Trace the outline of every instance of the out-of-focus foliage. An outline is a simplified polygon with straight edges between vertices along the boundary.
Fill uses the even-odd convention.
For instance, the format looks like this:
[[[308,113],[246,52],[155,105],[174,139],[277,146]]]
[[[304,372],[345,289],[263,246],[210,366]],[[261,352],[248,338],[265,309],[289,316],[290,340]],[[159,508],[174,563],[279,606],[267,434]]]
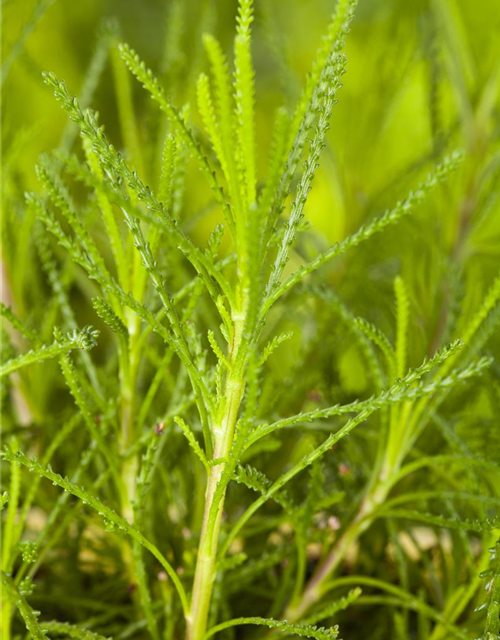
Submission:
[[[335,4],[325,0],[256,0],[251,45],[255,74],[255,133],[251,128],[252,74],[247,72],[244,18],[240,20],[235,146],[228,145],[222,116],[220,148],[210,133],[209,83],[217,116],[224,113],[216,64],[218,39],[232,69],[237,3],[229,0],[23,0],[2,2],[2,362],[3,481],[3,637],[51,637],[180,638],[187,623],[204,511],[206,479],[219,467],[210,439],[234,370],[230,334],[239,293],[250,290],[255,353],[249,347],[239,380],[246,392],[235,433],[248,435],[247,450],[231,449],[235,467],[229,468],[207,632],[227,639],[281,632],[323,639],[334,637],[337,622],[343,639],[444,640],[450,638],[492,640],[499,637],[500,361],[500,3],[494,0],[360,0],[345,45],[347,63],[312,189],[288,245],[283,241],[283,271],[274,257],[291,214],[321,149],[320,126],[309,127],[309,164],[296,170],[274,237],[257,228],[268,248],[267,261],[248,258],[248,288],[239,289],[241,246],[235,248],[224,211],[254,212],[253,175],[264,222],[272,215],[273,194],[288,153],[287,136]],[[144,77],[132,51],[118,47],[126,41],[153,70],[183,122],[196,131],[196,140],[225,189],[223,197],[206,181],[188,151],[181,123],[175,127],[130,73]],[[168,207],[167,227],[142,238],[158,201]],[[101,139],[85,108],[97,109],[107,139]],[[325,86],[310,113],[324,115],[328,108]],[[235,235],[254,247],[237,219]],[[119,164],[106,140],[124,155],[126,165]],[[46,70],[65,80],[68,94],[53,76],[41,79]],[[132,307],[129,292],[145,306]]]

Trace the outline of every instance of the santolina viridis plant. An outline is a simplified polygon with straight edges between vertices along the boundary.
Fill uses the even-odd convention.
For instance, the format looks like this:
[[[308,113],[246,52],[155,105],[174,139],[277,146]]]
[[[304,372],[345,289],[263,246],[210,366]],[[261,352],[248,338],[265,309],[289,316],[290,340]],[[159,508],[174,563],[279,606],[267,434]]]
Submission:
[[[319,283],[320,269],[375,236],[383,244],[385,228],[395,228],[438,192],[464,159],[460,151],[441,156],[405,198],[340,241],[308,258],[300,243],[307,229],[304,215],[346,69],[345,41],[356,7],[355,0],[340,0],[293,111],[278,109],[266,178],[260,180],[254,73],[251,49],[252,1],[239,0],[232,69],[219,42],[211,34],[202,37],[210,72],[200,74],[196,84],[198,130],[191,124],[192,108],[176,108],[161,82],[128,45],[120,44],[113,26],[103,32],[103,49],[96,51],[95,66],[111,53],[125,152],[113,146],[85,96],[78,100],[52,72],[43,77],[73,124],[65,145],[41,157],[35,171],[43,189],[26,193],[25,206],[36,222],[33,241],[65,329],[55,328],[53,342],[46,342],[6,304],[1,310],[12,334],[31,347],[3,360],[0,369],[20,399],[25,391],[21,375],[32,365],[56,358],[76,408],[40,459],[24,452],[13,437],[2,452],[10,470],[2,558],[4,601],[1,626],[9,639],[16,607],[32,638],[60,635],[98,640],[103,637],[80,622],[42,621],[29,603],[36,574],[60,531],[57,520],[80,511],[95,513],[116,544],[137,617],[137,632],[156,639],[186,636],[187,640],[233,637],[234,626],[254,625],[291,635],[327,640],[338,637],[338,626],[317,626],[350,607],[369,603],[413,612],[434,629],[428,638],[469,637],[457,620],[471,604],[478,585],[456,589],[448,609],[441,610],[408,589],[409,574],[395,523],[402,521],[456,532],[466,549],[468,531],[492,545],[500,523],[490,512],[499,499],[480,475],[498,474],[498,465],[462,447],[440,411],[455,395],[462,397],[491,370],[492,357],[480,355],[498,320],[500,276],[496,277],[482,301],[447,344],[438,330],[438,345],[416,366],[409,367],[410,293],[402,275],[393,278],[396,322],[393,341],[375,325],[350,311],[331,286]],[[276,386],[270,366],[297,338],[282,319],[305,313],[318,316],[318,335],[324,318],[334,317],[358,350],[373,388],[364,398],[328,403],[316,392],[308,397],[322,406],[292,401],[284,411],[266,409],[267,379]],[[346,497],[330,480],[338,445],[360,426],[371,427],[373,459],[366,477],[353,479],[351,503],[341,518],[324,516]],[[366,576],[338,576],[349,555],[384,521],[403,577],[397,582]],[[199,186],[186,180],[188,162],[194,163],[204,177],[219,217],[205,246],[194,242],[189,221],[181,216],[183,190]],[[146,166],[132,100],[131,75],[141,83],[164,116],[157,178]],[[101,368],[88,352],[103,341],[95,328],[79,329],[60,259],[61,252],[91,290],[92,312],[110,344],[109,364]],[[61,490],[36,543],[23,541],[23,529],[43,477]],[[486,639],[499,635],[497,551],[480,559],[488,582]],[[87,433],[77,464],[64,477],[50,467],[53,455],[73,434]],[[451,468],[465,475],[466,491],[457,479],[447,488],[412,489],[413,475]],[[429,425],[439,428],[452,451],[441,455],[419,455],[419,441]],[[232,609],[231,601],[255,577],[272,571],[272,606],[263,606],[270,588],[258,586]],[[306,435],[305,445],[283,449],[283,460],[266,475],[258,465],[298,433]],[[274,529],[275,551],[260,552],[261,536]],[[21,498],[21,476],[27,469],[37,480]],[[393,616],[403,639],[410,620],[406,613]],[[82,150],[73,154],[71,131],[79,131]],[[307,378],[311,352],[295,366]],[[464,501],[474,505],[462,516],[453,504]],[[235,485],[249,489],[258,496],[251,502]],[[163,414],[153,421],[161,388]],[[333,589],[349,586],[349,592],[333,597]],[[383,595],[363,596],[364,589],[377,589]],[[120,637],[130,637],[134,630],[127,626]],[[82,203],[81,188],[90,194]]]

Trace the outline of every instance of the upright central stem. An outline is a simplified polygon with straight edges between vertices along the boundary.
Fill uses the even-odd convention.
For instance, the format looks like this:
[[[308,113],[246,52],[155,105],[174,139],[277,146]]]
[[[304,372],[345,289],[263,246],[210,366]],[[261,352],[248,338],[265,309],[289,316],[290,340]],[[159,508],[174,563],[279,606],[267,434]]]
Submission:
[[[224,504],[225,491],[215,504],[216,490],[224,470],[226,461],[211,468],[207,482],[204,515],[194,580],[191,611],[187,621],[187,640],[201,640],[205,635],[211,599],[216,572],[215,568],[220,528]],[[229,370],[225,388],[225,401],[220,415],[213,426],[214,440],[214,459],[226,459],[231,449],[239,410],[245,387],[244,368],[234,364],[242,361],[240,348],[243,321],[241,320],[235,324],[235,334],[229,360]]]

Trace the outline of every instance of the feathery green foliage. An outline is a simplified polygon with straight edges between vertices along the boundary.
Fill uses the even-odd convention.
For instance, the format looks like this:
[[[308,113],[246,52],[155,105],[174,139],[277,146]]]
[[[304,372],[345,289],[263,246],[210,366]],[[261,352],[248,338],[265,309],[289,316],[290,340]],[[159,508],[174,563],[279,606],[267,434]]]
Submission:
[[[117,21],[102,21],[86,72],[72,67],[85,57],[57,26],[81,23],[80,7],[39,1],[30,17],[12,3],[4,3],[8,23],[25,25],[5,48],[2,67],[6,107],[2,145],[2,344],[0,368],[3,429],[2,634],[8,640],[28,634],[32,638],[195,640],[299,635],[318,640],[376,638],[404,640],[493,639],[500,636],[498,550],[500,488],[500,379],[498,329],[500,315],[498,158],[499,40],[488,36],[500,13],[493,1],[472,9],[463,1],[362,2],[338,0],[331,17],[325,0],[279,2],[170,0],[163,16],[155,3],[117,3]],[[71,55],[52,57],[38,52],[50,32]],[[8,105],[29,95],[30,112]],[[92,21],[104,8],[87,5]]]
[[[67,353],[72,350],[78,349],[86,351],[89,350],[95,346],[98,332],[91,327],[85,327],[81,332],[73,331],[65,337],[58,333],[54,342],[50,345],[44,345],[38,348],[11,359],[1,365],[0,370],[0,375],[3,376],[10,374],[26,366],[59,356]]]

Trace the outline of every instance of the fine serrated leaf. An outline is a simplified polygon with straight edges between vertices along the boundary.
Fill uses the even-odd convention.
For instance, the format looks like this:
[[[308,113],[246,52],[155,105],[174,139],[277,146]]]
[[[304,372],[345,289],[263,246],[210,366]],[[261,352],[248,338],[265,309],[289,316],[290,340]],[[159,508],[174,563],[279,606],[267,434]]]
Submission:
[[[388,339],[382,331],[364,319],[359,317],[354,320],[356,325],[373,343],[379,347],[383,354],[387,364],[388,372],[391,382],[396,378],[396,366],[394,350]]]
[[[222,352],[222,351],[216,340],[214,332],[210,329],[207,335],[210,345],[219,362],[223,364],[227,368],[229,368],[229,364],[226,356]]]
[[[78,349],[85,351],[92,349],[95,345],[99,332],[88,325],[79,331],[73,331],[63,337],[58,338],[50,345],[44,345],[36,349],[30,351],[16,358],[10,360],[0,366],[0,376],[7,375],[26,366],[37,363],[63,355],[73,350]]]
[[[361,588],[358,587],[353,589],[346,595],[328,605],[316,613],[306,618],[304,622],[306,624],[313,624],[334,616],[337,612],[345,610],[361,596],[362,592]]]
[[[427,524],[433,525],[439,527],[461,531],[488,532],[500,528],[500,517],[497,517],[483,521],[475,520],[466,520],[452,519],[428,513],[423,513],[418,511],[407,509],[389,509],[379,512],[385,517],[399,518],[413,520]]]
[[[61,635],[76,639],[77,640],[111,640],[111,639],[88,629],[69,623],[52,620],[50,621],[40,623],[40,627],[44,630],[55,636]]]
[[[9,575],[8,575],[2,571],[2,583],[8,598],[10,598],[18,609],[24,621],[32,640],[49,640],[46,630],[42,628],[37,619],[39,613],[31,608],[24,597],[20,592]]]
[[[329,628],[319,627],[303,624],[293,624],[283,620],[277,620],[270,618],[249,617],[247,618],[243,617],[224,622],[213,627],[205,634],[204,639],[205,640],[221,631],[234,626],[251,625],[266,626],[271,629],[275,629],[289,635],[294,635],[302,637],[312,638],[316,640],[335,640],[338,636],[338,627]]]
[[[341,86],[341,77],[345,71],[346,57],[335,49],[327,65],[326,65],[314,107],[318,114],[314,134],[309,147],[309,152],[304,167],[304,171],[298,186],[294,200],[291,207],[290,217],[286,224],[285,231],[278,250],[266,288],[267,299],[272,299],[279,286],[283,271],[289,259],[290,250],[295,241],[303,215],[304,208],[319,164],[320,155],[324,145],[324,140],[330,125],[330,120],[336,100],[336,95]],[[269,302],[265,308],[270,308]]]
[[[10,307],[1,302],[0,303],[0,315],[8,320],[12,326],[16,329],[26,338],[32,342],[36,346],[40,345],[41,340],[37,333],[30,328],[26,323],[17,316]]]
[[[194,434],[190,428],[181,417],[175,415],[174,420],[179,427],[186,438],[190,446],[193,450],[207,471],[209,471],[209,465],[207,459],[196,438]]]
[[[249,207],[255,201],[256,187],[254,103],[255,99],[254,76],[250,46],[250,30],[253,19],[253,0],[240,0],[237,19],[237,26],[234,47],[234,92],[237,127],[236,137],[239,147],[238,159],[239,159],[240,182],[244,187],[246,194],[246,206]]]
[[[110,327],[112,331],[118,335],[128,339],[128,331],[120,318],[115,313],[109,304],[104,299],[95,297],[97,298],[92,298],[92,304],[98,316]]]
[[[291,339],[294,336],[293,331],[288,331],[274,337],[266,346],[263,351],[258,365],[260,367],[262,367],[275,350],[284,342]]]

